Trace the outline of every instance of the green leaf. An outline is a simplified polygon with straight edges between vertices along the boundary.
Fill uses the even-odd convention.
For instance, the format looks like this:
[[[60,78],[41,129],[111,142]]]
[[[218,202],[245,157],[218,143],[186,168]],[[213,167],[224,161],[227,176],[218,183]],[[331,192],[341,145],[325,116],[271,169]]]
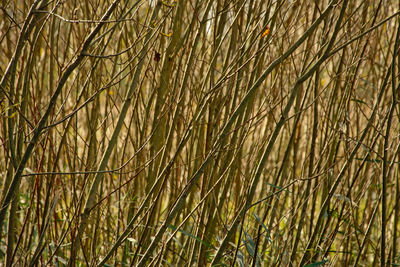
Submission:
[[[245,267],[243,254],[242,253],[241,251],[238,251],[238,253],[236,261],[238,262],[239,266],[240,267]]]
[[[365,160],[366,162],[381,163],[381,160],[377,159],[367,159]],[[364,159],[365,158],[354,158],[357,160],[364,161]]]
[[[364,232],[362,231],[363,230],[353,224],[347,219],[342,217],[341,220],[351,227],[359,232],[359,233],[364,234]],[[332,215],[334,217],[339,218],[339,214],[338,216],[337,212],[333,212]]]
[[[68,261],[63,258],[59,256],[55,256],[56,259],[61,263],[65,265],[67,265],[68,262],[66,262]]]
[[[262,226],[264,229],[266,233],[266,238],[269,243],[273,242],[272,241],[271,237],[270,232],[261,219],[257,214],[253,213],[254,216],[259,224],[262,225]]]
[[[330,261],[328,260],[324,260],[322,261],[313,263],[303,266],[304,267],[312,267],[324,265],[326,263]]]
[[[244,240],[244,243],[247,251],[253,258],[255,254],[255,244],[253,239],[248,233],[244,231],[246,238],[246,240]]]
[[[185,230],[179,229],[178,231],[200,242],[204,245],[210,248],[215,249],[217,249],[214,246],[206,242],[186,231]],[[178,228],[174,227],[176,226],[170,225],[167,227],[174,231]]]
[[[368,105],[367,103],[361,100],[357,99],[351,99],[351,101],[363,104]]]
[[[284,191],[291,193],[289,190],[283,188],[273,184],[266,182],[266,184],[279,190]]]

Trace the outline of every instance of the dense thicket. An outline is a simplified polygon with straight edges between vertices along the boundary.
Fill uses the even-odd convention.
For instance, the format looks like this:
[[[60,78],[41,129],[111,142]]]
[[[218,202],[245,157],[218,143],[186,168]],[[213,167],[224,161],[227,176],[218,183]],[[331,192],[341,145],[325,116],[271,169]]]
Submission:
[[[400,170],[399,86],[400,2],[381,0],[256,1],[208,0],[172,0],[158,1],[94,0],[82,1],[17,0],[2,2],[0,21],[0,98],[1,108],[0,131],[0,257],[5,266],[303,266],[399,266]]]

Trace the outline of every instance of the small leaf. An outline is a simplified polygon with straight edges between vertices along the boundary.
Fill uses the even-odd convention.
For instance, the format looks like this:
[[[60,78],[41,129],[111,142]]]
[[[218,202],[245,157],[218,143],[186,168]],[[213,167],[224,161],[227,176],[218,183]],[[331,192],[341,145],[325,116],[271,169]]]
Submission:
[[[18,113],[19,112],[14,112],[7,118],[12,118],[16,116]]]
[[[253,239],[248,233],[244,231],[246,238],[246,240],[244,240],[244,243],[247,251],[253,258],[255,254],[255,244]]]
[[[237,263],[238,261],[239,267],[245,267],[243,254],[239,251],[237,257],[237,261],[236,259]]]
[[[55,256],[57,260],[61,263],[65,265],[67,265],[68,262],[63,258],[59,256]]]
[[[313,263],[303,266],[304,267],[310,267],[321,266],[330,261],[328,260],[324,260],[322,261]]]
[[[284,191],[291,193],[289,190],[283,188],[273,184],[266,182],[266,184],[279,190]]]
[[[367,159],[364,161],[368,162],[377,163],[381,163],[381,160],[377,159]],[[362,161],[365,159],[363,158],[356,158],[354,159]]]
[[[176,3],[170,4],[165,1],[161,1],[162,4],[166,6],[171,8],[176,6]],[[175,2],[177,2],[176,0]]]
[[[261,219],[261,218],[258,217],[257,214],[253,213],[254,216],[259,224],[262,225],[262,226],[264,229],[266,233],[266,237],[268,242],[270,243],[272,242],[270,233],[268,229],[265,225]]]
[[[260,39],[263,38],[269,34],[270,30],[270,29],[267,25],[266,29],[261,36]]]
[[[179,229],[178,231],[200,242],[204,245],[210,248],[214,249],[216,248],[212,245],[204,241],[188,232],[184,230]],[[170,225],[167,227],[174,231],[176,230],[176,227],[172,225]]]
[[[173,33],[173,31],[171,30],[169,30],[168,34],[164,33],[161,32],[162,35],[167,37],[171,37]]]
[[[367,105],[367,103],[361,100],[357,99],[351,99],[351,101],[363,104]]]

